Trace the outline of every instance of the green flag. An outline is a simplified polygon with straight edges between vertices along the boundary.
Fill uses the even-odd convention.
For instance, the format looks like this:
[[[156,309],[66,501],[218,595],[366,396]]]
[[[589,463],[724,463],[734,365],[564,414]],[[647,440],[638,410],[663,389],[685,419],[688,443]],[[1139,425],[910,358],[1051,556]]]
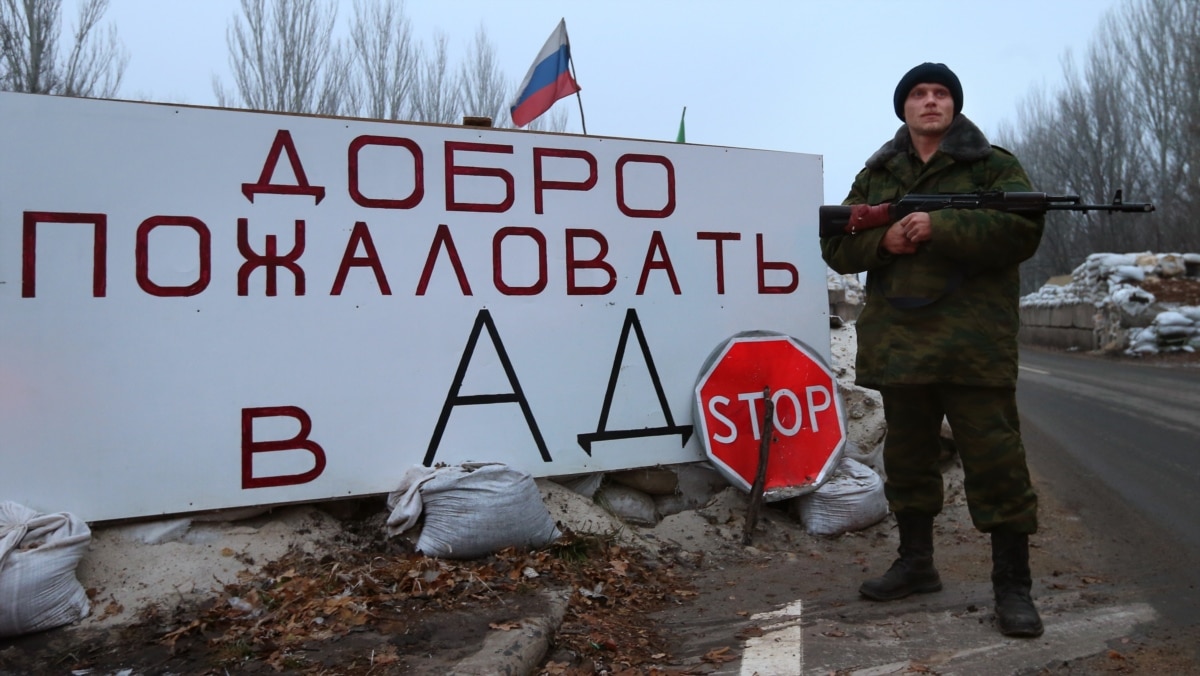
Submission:
[[[685,133],[685,126],[686,106],[685,106],[681,115],[677,137],[676,142],[682,143],[686,142]]]

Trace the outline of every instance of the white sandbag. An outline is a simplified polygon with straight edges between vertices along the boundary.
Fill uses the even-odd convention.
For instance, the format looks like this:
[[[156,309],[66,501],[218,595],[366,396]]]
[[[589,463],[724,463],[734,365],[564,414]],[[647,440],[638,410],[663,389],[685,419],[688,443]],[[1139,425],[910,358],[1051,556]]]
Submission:
[[[532,476],[502,464],[483,464],[451,468],[433,473],[419,483],[419,492],[424,520],[416,550],[428,556],[461,559],[482,557],[509,546],[539,547],[553,542],[561,533],[542,500],[540,492]]]
[[[1140,282],[1144,280],[1145,276],[1145,272],[1141,267],[1134,265],[1124,265],[1115,267],[1112,271],[1111,276],[1115,281],[1125,281]]]
[[[567,477],[551,477],[551,480],[589,499],[593,498],[595,494],[601,486],[605,477],[605,473],[601,472],[595,472],[583,475],[578,475]]]
[[[397,489],[388,495],[387,503],[390,513],[386,523],[386,531],[389,536],[394,536],[408,530],[417,524],[422,513],[423,503],[420,492],[421,486],[438,474],[451,474],[456,476],[465,472],[461,467],[448,467],[434,468],[422,466],[413,466],[408,469],[401,478]]]
[[[91,537],[90,529],[85,522],[68,513],[42,514],[13,501],[0,502],[0,636],[13,636],[44,630],[77,621],[89,614],[90,606],[86,592],[75,575],[76,566],[87,550]]]
[[[885,518],[889,513],[882,480],[878,474],[869,467],[849,457],[845,457],[826,483],[812,493],[796,499],[800,519],[810,535],[830,536],[869,527]]]
[[[595,502],[614,515],[626,522],[646,526],[653,526],[659,522],[659,515],[654,498],[646,493],[628,486],[617,484],[606,484],[595,495]]]
[[[1189,327],[1193,325],[1194,321],[1178,311],[1165,311],[1157,314],[1153,323],[1160,327],[1173,326],[1182,326]]]
[[[677,465],[674,468],[678,477],[678,486],[677,493],[673,495],[657,496],[653,498],[655,508],[660,519],[688,510],[696,509],[706,504],[721,491],[730,486],[729,481],[708,462],[695,462]]]

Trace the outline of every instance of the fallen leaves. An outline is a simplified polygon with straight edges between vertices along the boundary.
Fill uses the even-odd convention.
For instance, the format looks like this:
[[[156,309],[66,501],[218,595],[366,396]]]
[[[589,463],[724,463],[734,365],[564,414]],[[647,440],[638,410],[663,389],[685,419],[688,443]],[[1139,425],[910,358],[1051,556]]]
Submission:
[[[614,560],[610,562],[610,569],[616,574],[623,577],[627,575],[627,570],[630,562],[622,560]]]
[[[540,589],[572,589],[562,627],[555,637],[556,649],[579,656],[588,669],[641,676],[666,673],[654,666],[668,657],[663,640],[644,621],[645,613],[696,594],[677,580],[671,566],[644,560],[607,538],[566,533],[556,544],[537,550],[510,548],[478,560],[459,561],[431,558],[379,541],[374,547],[358,542],[316,556],[297,548],[219,590],[217,597],[191,611],[181,610],[156,639],[174,652],[185,650],[212,665],[213,673],[253,660],[279,671],[325,673],[320,665],[308,662],[317,643],[374,627],[381,632],[401,634],[424,613],[451,612],[504,605],[515,594],[525,595]],[[358,664],[376,668],[403,662],[405,655],[393,645],[360,654]],[[489,621],[486,626],[495,631],[512,631],[523,626],[519,619]],[[570,665],[548,661],[543,673],[568,676],[575,673]]]
[[[521,622],[506,622],[502,623],[489,623],[489,628],[504,631],[509,631],[520,628],[523,626]]]
[[[395,647],[391,645],[387,645],[377,650],[372,650],[368,662],[372,668],[386,666],[398,663],[401,658]]]
[[[97,618],[99,620],[107,619],[107,618],[121,614],[124,610],[124,606],[114,599],[112,599],[106,604]]]
[[[750,638],[760,637],[767,633],[761,627],[755,626],[751,626],[742,629],[735,634],[735,638],[741,641],[744,641]]]
[[[730,647],[721,647],[709,651],[702,656],[702,661],[715,664],[719,664],[732,661],[738,659],[738,655],[731,651]]]

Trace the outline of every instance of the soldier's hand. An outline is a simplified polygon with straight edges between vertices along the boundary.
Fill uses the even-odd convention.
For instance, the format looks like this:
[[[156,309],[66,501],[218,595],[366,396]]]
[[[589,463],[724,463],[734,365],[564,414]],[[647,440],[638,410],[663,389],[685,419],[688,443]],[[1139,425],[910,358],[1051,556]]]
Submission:
[[[932,236],[931,218],[929,213],[925,212],[914,212],[900,219],[896,224],[901,227],[907,239],[912,242],[918,244],[930,240]]]
[[[888,227],[880,244],[883,249],[888,252],[895,255],[902,255],[915,253],[918,247],[918,243],[910,239],[908,230],[902,225],[908,217],[906,217]]]

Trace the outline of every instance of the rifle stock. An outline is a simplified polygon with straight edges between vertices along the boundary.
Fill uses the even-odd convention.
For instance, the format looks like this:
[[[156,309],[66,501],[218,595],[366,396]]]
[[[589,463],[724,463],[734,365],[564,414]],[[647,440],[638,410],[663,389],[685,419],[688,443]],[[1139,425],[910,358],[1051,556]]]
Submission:
[[[853,234],[874,228],[885,227],[911,213],[936,211],[943,209],[990,209],[1020,214],[1040,214],[1054,210],[1121,212],[1132,213],[1147,213],[1155,210],[1153,203],[1127,203],[1122,200],[1122,190],[1117,190],[1110,204],[1084,204],[1077,195],[1050,195],[1040,192],[990,192],[943,194],[910,194],[890,203],[875,205],[823,205],[819,207],[819,233],[822,238],[847,234]]]

